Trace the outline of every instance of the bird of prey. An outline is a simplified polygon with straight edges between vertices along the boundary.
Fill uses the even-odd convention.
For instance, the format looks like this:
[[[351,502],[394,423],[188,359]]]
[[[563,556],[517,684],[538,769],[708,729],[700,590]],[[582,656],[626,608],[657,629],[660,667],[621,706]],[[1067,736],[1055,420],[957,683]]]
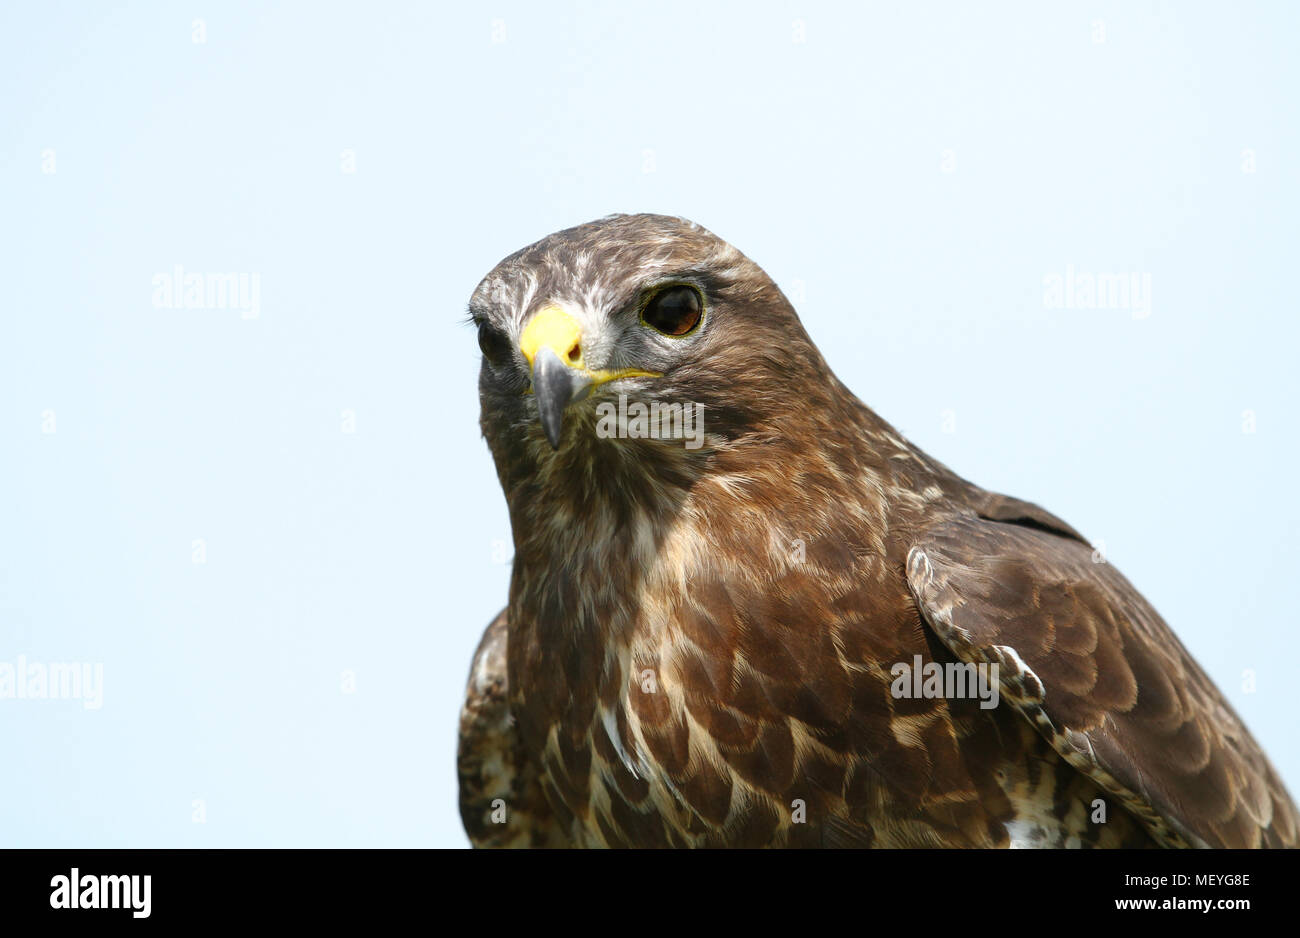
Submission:
[[[1035,505],[976,487],[915,447],[837,381],[774,281],[738,250],[693,222],[660,215],[617,215],[553,234],[507,257],[478,285],[469,306],[481,350],[481,424],[507,501],[515,551],[507,606],[489,626],[474,660],[459,727],[460,810],[471,841],[477,846],[1295,847],[1298,811],[1268,760],[1232,708],[1149,603],[1067,523]]]

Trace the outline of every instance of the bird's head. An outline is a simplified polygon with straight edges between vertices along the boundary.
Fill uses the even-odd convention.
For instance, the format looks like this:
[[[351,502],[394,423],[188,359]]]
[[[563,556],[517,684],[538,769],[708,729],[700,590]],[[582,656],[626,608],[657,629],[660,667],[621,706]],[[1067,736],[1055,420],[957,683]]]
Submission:
[[[806,411],[833,381],[783,293],[759,267],[725,241],[684,218],[642,214],[612,216],[551,235],[507,257],[478,286],[469,305],[483,357],[479,381],[483,430],[502,474],[552,470],[558,461],[571,469],[580,461],[652,463],[679,470],[742,437],[778,432],[780,423]]]

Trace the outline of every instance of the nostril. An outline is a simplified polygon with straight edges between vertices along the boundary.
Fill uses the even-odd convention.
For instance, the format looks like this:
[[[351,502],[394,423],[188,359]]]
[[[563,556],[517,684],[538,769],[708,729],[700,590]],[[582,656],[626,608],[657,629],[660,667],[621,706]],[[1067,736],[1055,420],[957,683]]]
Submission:
[[[577,363],[581,357],[581,350],[580,343],[575,342],[568,352],[567,357],[570,363]]]

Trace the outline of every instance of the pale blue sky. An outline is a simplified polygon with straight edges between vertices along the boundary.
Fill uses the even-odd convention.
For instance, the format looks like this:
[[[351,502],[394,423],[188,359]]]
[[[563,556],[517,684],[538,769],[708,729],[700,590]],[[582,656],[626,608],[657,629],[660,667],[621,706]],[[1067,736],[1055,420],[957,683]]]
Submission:
[[[468,660],[483,626],[504,603],[509,567],[493,551],[510,537],[504,505],[477,423],[477,347],[462,312],[473,286],[503,256],[551,231],[618,210],[683,214],[734,242],[784,286],[839,377],[926,450],[975,482],[1045,504],[1093,538],[1165,615],[1300,792],[1300,751],[1292,713],[1295,569],[1300,568],[1295,268],[1300,203],[1295,4],[716,4],[467,4],[5,4],[0,10],[0,228],[0,659],[103,664],[103,708],[66,700],[0,700],[0,846],[464,845],[455,805],[454,731]],[[1043,282],[1067,271],[1150,276],[1150,310],[1051,308]],[[259,285],[257,311],[155,306],[154,276],[190,272],[245,274]]]

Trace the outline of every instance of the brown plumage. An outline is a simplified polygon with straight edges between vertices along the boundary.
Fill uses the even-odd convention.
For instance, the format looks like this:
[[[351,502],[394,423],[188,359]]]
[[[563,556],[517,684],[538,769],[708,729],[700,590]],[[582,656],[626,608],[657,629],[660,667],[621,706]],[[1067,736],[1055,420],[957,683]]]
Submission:
[[[753,262],[702,228],[678,218],[619,215],[554,234],[504,260],[479,286],[470,305],[485,355],[480,381],[482,424],[509,507],[516,549],[508,607],[490,626],[474,662],[460,726],[461,811],[472,841],[479,846],[1295,846],[1297,810],[1266,758],[1231,708],[1150,605],[1068,525],[1036,506],[976,488],[915,448],[834,378],[783,294]],[[601,432],[597,407],[621,395],[632,401],[703,405],[702,446],[676,439],[612,438]],[[922,662],[998,664],[1000,703],[990,709],[972,695],[899,697],[892,668]]]

